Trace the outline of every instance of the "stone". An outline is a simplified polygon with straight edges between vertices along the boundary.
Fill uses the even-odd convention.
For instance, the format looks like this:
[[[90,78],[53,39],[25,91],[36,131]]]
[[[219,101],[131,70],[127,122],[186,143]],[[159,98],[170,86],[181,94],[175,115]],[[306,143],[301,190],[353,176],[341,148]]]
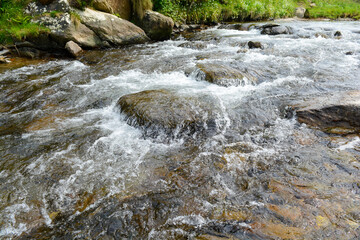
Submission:
[[[283,26],[276,24],[267,24],[260,27],[261,30],[262,28],[261,34],[273,35],[286,34],[291,34],[292,32],[292,28],[287,26]]]
[[[332,128],[337,128],[339,127],[344,128],[351,129],[358,132],[360,131],[360,91],[352,91],[348,92],[341,92],[325,96],[313,98],[302,103],[293,106],[296,111],[297,119],[300,123],[304,123],[311,126],[319,128],[324,131],[331,131]]]
[[[299,18],[304,18],[305,16],[305,14],[307,10],[303,7],[297,7],[295,10],[295,16]]]
[[[225,24],[227,25],[222,25],[217,29],[222,29],[237,30],[243,30],[242,24]]]
[[[28,47],[21,47],[23,48],[19,48],[15,51],[13,51],[17,53],[22,57],[30,58],[32,59],[39,58],[41,54],[41,51],[37,49]]]
[[[147,10],[144,15],[144,17],[140,21],[138,25],[142,28],[150,39],[159,41],[164,40],[170,39],[173,30],[174,24],[173,20],[169,17],[163,15],[157,12],[151,11],[152,10]]]
[[[249,49],[251,49],[258,48],[263,49],[263,45],[259,42],[257,42],[249,41],[248,44]]]
[[[334,37],[341,37],[342,35],[343,34],[339,31],[337,31],[334,33]]]
[[[232,67],[218,64],[207,64],[196,64],[200,71],[197,77],[201,80],[205,80],[211,83],[217,84],[218,85],[227,87],[232,86],[242,86],[246,84],[255,84],[258,80],[254,77],[247,73],[242,72]]]
[[[312,8],[316,7],[317,6],[316,3],[311,3],[308,5]]]
[[[317,38],[321,37],[327,39],[330,37],[324,33],[316,33],[315,36]]]
[[[94,32],[101,40],[106,42],[113,46],[117,46],[131,44],[135,44],[144,43],[149,40],[144,31],[132,23],[126,20],[122,19],[110,14],[86,8],[83,12],[78,10],[76,12],[79,16],[83,24]]]
[[[92,7],[93,5],[94,9],[108,13],[113,14],[114,12],[114,10],[107,0],[95,0],[92,3]]]
[[[126,95],[121,97],[118,101],[117,105],[122,113],[126,115],[127,123],[133,126],[140,127],[144,132],[146,136],[155,137],[164,134],[175,137],[180,136],[191,136],[194,134],[200,134],[211,135],[216,133],[220,126],[217,120],[221,114],[221,108],[216,100],[209,96],[183,96],[167,90],[149,90]]]
[[[11,52],[9,51],[11,50],[5,49],[0,51],[0,56],[5,55]]]
[[[65,48],[72,56],[76,58],[76,56],[77,58],[82,51],[82,49],[79,45],[72,41],[70,41],[66,43]]]

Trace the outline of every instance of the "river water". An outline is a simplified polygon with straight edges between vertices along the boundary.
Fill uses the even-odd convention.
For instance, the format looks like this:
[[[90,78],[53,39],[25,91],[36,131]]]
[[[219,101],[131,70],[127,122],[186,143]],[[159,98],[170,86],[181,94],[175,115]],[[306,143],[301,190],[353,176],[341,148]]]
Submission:
[[[211,28],[181,35],[172,40],[117,49],[88,52],[78,60],[30,61],[20,66],[0,67],[0,239],[7,239],[358,239],[360,235],[360,143],[358,135],[329,135],[298,123],[287,106],[298,103],[315,96],[341,91],[360,90],[360,22],[312,22],[282,21],[281,25],[292,26],[294,34],[273,36],[263,35],[255,28],[245,31]],[[208,95],[217,100],[221,107],[221,130],[215,135],[193,139],[173,138],[165,141],[145,136],[141,129],[128,125],[124,114],[120,113],[116,105],[119,98],[127,94],[156,89],[170,90],[181,96]],[[257,83],[225,87],[203,81],[196,66],[198,64],[218,64],[239,69],[258,79]],[[248,49],[247,44],[249,40],[262,42],[263,49]],[[341,31],[341,38],[334,37],[335,31]]]

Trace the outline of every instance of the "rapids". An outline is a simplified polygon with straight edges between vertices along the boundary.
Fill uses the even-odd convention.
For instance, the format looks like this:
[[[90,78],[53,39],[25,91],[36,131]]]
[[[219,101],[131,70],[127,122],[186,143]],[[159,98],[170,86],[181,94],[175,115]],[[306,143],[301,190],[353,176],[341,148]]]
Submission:
[[[88,52],[78,60],[61,59],[49,61],[29,62],[21,66],[0,67],[0,239],[278,239],[357,239],[360,235],[360,141],[357,135],[329,135],[298,123],[289,106],[309,98],[327,93],[360,89],[360,22],[327,22],[281,21],[280,25],[292,26],[294,34],[273,36],[261,35],[258,29],[242,31],[213,28],[180,35],[172,40],[114,49]],[[180,137],[165,141],[145,136],[140,128],[130,126],[115,104],[121,96],[142,90],[170,89],[180,95],[209,95],[219,101],[221,108],[218,120],[221,126],[217,134],[207,137],[191,136],[187,139]],[[198,64],[220,64],[244,71],[256,78],[258,82],[226,87],[204,81],[196,66]],[[262,42],[264,49],[248,49],[246,44],[249,40]],[[341,38],[334,37],[335,31],[341,31]]]

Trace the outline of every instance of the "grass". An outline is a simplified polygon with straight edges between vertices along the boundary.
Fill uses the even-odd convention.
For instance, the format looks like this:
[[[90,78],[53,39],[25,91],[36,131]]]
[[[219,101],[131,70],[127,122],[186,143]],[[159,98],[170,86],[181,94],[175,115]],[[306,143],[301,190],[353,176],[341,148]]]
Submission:
[[[28,2],[24,0],[0,0],[0,43],[6,44],[10,44],[16,41],[26,40],[26,36],[36,36],[47,29],[43,27],[31,22],[31,17],[25,14],[23,9],[27,4]]]
[[[348,0],[326,0],[328,1],[320,0],[313,0],[313,1],[316,5],[317,6],[312,8],[308,7],[309,11],[309,14],[310,18],[328,18],[332,19],[343,18],[347,18],[360,19],[360,1]]]
[[[304,6],[309,9],[310,18],[316,18],[323,17],[332,18],[347,17],[359,19],[360,15],[360,0],[313,0],[312,2],[316,4],[316,7],[310,8],[310,2],[306,0],[305,1],[291,0],[153,0],[154,4],[154,10],[162,13],[173,18],[176,22],[199,23],[206,23],[237,20],[237,21],[252,20],[263,20],[271,18],[281,18],[293,16],[295,8],[300,5]]]

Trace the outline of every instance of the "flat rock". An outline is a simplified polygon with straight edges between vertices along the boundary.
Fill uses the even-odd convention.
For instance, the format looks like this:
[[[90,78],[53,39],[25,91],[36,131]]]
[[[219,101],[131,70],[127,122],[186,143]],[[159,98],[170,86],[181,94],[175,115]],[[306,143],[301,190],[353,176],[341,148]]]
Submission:
[[[196,67],[200,70],[197,77],[201,80],[205,80],[211,83],[217,84],[218,85],[227,87],[232,86],[242,86],[248,84],[254,84],[258,81],[255,77],[247,73],[226,65],[210,63],[205,64],[197,64]]]
[[[290,34],[292,33],[292,29],[291,27],[275,24],[267,24],[259,27],[261,30],[261,34],[274,35],[286,34]]]
[[[182,96],[170,91],[164,90],[148,90],[123,96],[119,99],[117,104],[121,112],[125,114],[128,124],[134,126],[139,127],[144,130],[146,136],[156,137],[164,133],[175,137],[180,136],[192,136],[195,134],[202,134],[211,135],[216,133],[220,127],[221,109],[217,101],[209,96]]]
[[[332,128],[341,128],[352,129],[355,131],[360,131],[360,91],[351,91],[349,92],[343,92],[322,97],[318,97],[304,102],[295,106],[297,118],[300,123],[304,123],[312,126],[317,127],[324,131],[331,131]]]

